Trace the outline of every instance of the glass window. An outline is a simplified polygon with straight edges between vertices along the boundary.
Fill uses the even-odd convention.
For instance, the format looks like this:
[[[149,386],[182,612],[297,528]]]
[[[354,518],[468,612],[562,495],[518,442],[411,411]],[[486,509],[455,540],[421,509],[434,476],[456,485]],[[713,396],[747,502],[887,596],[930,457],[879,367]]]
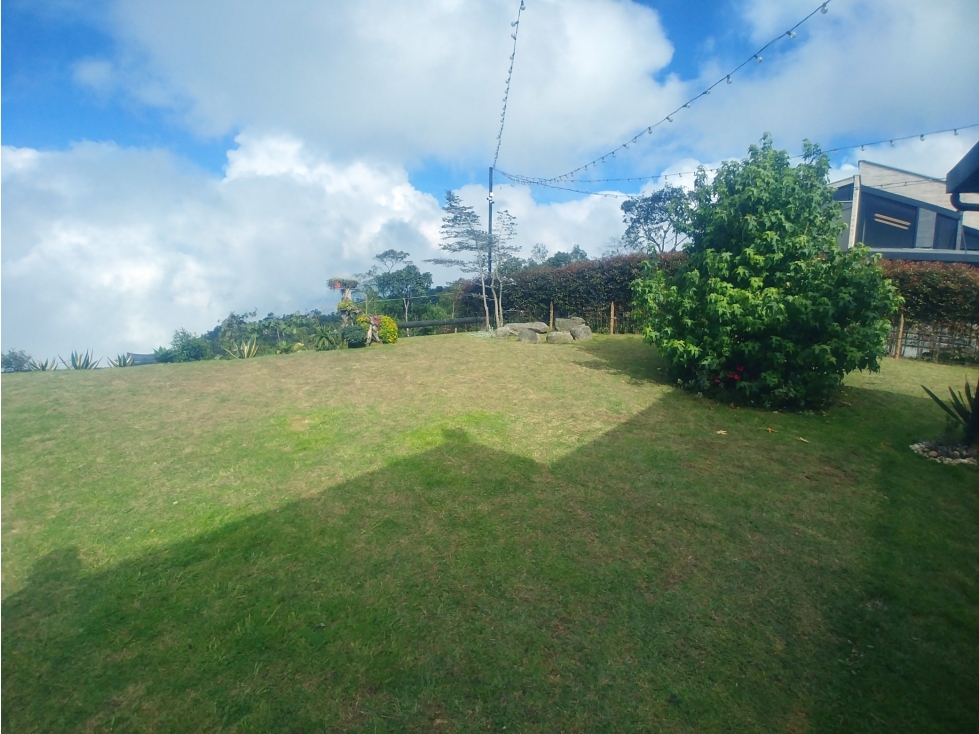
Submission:
[[[836,188],[833,195],[834,200],[843,202],[852,200],[854,187],[852,183]]]
[[[917,219],[917,207],[867,193],[861,195],[858,229],[858,240],[872,248],[914,248]]]
[[[964,227],[964,249],[971,251],[979,251],[979,230],[967,227]]]
[[[936,220],[934,246],[935,249],[956,249],[957,241],[958,221],[954,218],[938,214]]]

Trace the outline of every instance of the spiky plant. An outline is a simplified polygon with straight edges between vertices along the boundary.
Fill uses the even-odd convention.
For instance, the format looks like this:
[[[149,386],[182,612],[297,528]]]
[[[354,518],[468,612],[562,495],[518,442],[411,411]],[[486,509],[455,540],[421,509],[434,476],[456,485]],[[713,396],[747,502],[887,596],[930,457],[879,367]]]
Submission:
[[[56,359],[39,361],[35,359],[32,359],[28,366],[30,371],[53,371],[57,369],[57,363]]]
[[[70,362],[65,361],[64,359],[59,357],[62,364],[67,368],[73,370],[85,370],[98,368],[101,358],[93,362],[93,356],[89,350],[82,354],[73,351],[70,356]]]
[[[110,358],[109,362],[112,367],[128,367],[133,365],[133,357],[131,353],[119,354],[114,360]]]
[[[230,348],[225,348],[225,350],[233,359],[244,359],[256,357],[258,354],[258,346],[256,342],[256,338],[252,337],[251,341],[237,343],[233,342]]]
[[[929,389],[922,385],[926,393],[956,422],[961,424],[965,431],[965,441],[967,445],[972,446],[979,440],[979,406],[975,405],[979,397],[979,381],[974,394],[968,380],[965,384],[965,394],[956,392],[949,386],[949,392],[951,396],[951,405],[947,404]]]

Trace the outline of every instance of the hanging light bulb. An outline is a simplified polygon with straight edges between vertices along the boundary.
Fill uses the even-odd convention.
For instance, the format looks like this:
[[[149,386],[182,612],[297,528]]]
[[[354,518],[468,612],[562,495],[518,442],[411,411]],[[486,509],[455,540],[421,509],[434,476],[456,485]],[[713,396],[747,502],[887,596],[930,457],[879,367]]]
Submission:
[[[511,23],[511,27],[515,27],[518,25],[519,21],[514,21]]]
[[[730,85],[732,82],[733,81],[731,75],[727,75],[726,79],[726,83]]]
[[[520,10],[522,11],[525,10],[525,5],[523,0],[521,0]]]
[[[925,140],[925,136],[923,135],[924,134],[920,135],[920,140],[923,141]]]
[[[888,142],[890,142],[890,146],[893,147],[894,147],[894,141],[892,140],[890,141]]]
[[[793,30],[791,30],[787,32],[787,36],[791,39],[797,38],[796,37],[797,33]]]
[[[671,116],[667,116],[667,121],[671,123],[673,122],[673,120]]]
[[[757,62],[758,63],[762,63],[763,59],[764,58],[760,55],[755,55],[754,57]]]
[[[958,136],[958,130],[956,129],[953,130],[953,135],[956,136]]]
[[[691,106],[689,102],[685,104],[684,103],[684,108],[690,108]]]
[[[516,34],[517,33],[512,33],[511,36],[512,39],[515,40],[517,39]]]
[[[865,146],[863,145],[860,146],[860,151],[865,151]]]
[[[708,88],[701,94],[706,95],[708,95],[710,93],[710,89]]]
[[[828,2],[824,2],[821,7],[820,9],[820,13],[825,15],[828,11]]]
[[[647,128],[647,134],[652,134],[652,126],[651,126]]]

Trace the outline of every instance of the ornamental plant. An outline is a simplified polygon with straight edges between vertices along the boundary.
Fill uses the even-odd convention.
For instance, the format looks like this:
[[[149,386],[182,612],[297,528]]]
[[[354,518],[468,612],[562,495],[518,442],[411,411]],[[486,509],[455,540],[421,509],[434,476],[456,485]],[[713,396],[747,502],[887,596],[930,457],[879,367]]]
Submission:
[[[342,329],[341,334],[342,340],[346,343],[349,348],[358,348],[367,346],[367,341],[368,329],[361,325],[357,324],[353,324]]]
[[[386,315],[382,315],[374,318],[379,319],[378,330],[378,335],[382,342],[386,344],[392,344],[397,342],[399,335],[397,324],[392,317]]]
[[[879,258],[861,245],[843,253],[836,243],[843,226],[838,206],[827,183],[828,158],[806,140],[803,161],[793,168],[787,152],[775,150],[767,134],[743,161],[724,163],[710,183],[703,168],[698,172],[692,201],[680,226],[691,239],[685,247],[689,260],[672,275],[650,262],[632,286],[646,341],[657,346],[680,385],[704,394],[734,394],[747,402],[769,406],[817,407],[830,399],[847,373],[860,368],[878,372],[891,319],[902,301],[878,263]]]

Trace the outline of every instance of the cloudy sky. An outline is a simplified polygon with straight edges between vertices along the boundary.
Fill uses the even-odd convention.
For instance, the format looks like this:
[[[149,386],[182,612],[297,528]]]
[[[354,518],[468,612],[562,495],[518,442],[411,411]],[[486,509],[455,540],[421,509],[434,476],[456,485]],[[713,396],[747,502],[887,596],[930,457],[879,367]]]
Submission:
[[[2,346],[45,357],[91,348],[99,355],[147,351],[168,342],[175,328],[206,331],[232,310],[285,313],[335,305],[325,279],[365,271],[373,254],[392,247],[409,251],[417,263],[437,255],[441,197],[451,187],[484,214],[488,165],[492,164],[519,0],[330,0],[91,0],[5,0],[2,11]],[[767,130],[780,148],[798,152],[805,137],[829,149],[979,123],[979,2],[965,0],[833,0],[789,38],[782,34],[817,7],[817,0],[525,0],[498,169],[533,177],[555,177],[610,151],[697,95],[775,37],[783,38],[733,78],[582,177],[597,179],[674,174],[671,183],[690,183],[676,174],[743,154]],[[510,185],[497,173],[496,201],[518,218],[518,240],[527,252],[540,241],[552,252],[578,244],[595,257],[622,229],[619,198]],[[979,139],[979,127],[834,155],[834,167],[844,173],[860,158],[940,177]],[[651,181],[562,184],[584,190],[630,195],[660,184]],[[458,276],[447,269],[433,269],[438,283]]]

